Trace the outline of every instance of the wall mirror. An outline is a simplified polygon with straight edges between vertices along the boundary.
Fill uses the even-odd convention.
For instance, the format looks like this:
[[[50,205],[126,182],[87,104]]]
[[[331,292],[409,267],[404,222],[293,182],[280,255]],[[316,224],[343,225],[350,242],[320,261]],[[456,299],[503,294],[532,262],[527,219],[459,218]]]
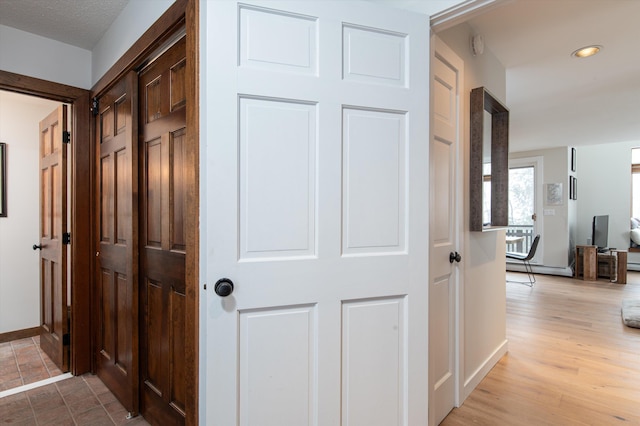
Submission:
[[[502,229],[508,226],[508,137],[509,115],[508,109],[483,87],[472,89],[470,99],[470,227],[470,231],[484,231]]]

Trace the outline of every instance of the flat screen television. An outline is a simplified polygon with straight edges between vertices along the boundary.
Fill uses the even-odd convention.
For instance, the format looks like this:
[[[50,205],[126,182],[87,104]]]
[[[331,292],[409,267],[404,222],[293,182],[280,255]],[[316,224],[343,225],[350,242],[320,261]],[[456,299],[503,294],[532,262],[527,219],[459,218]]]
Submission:
[[[609,215],[600,215],[598,216],[594,216],[592,226],[592,244],[597,246],[599,252],[607,251],[608,247],[608,227]]]

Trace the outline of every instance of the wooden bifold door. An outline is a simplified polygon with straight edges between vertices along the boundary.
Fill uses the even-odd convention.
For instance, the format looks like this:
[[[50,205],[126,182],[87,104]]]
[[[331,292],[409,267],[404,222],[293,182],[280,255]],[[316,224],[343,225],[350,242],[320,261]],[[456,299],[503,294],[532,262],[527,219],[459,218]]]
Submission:
[[[137,149],[137,75],[132,71],[99,99],[99,111],[96,128],[98,145],[97,176],[98,193],[97,202],[98,245],[96,255],[96,286],[95,290],[96,340],[96,371],[98,375],[131,414],[138,412],[138,290],[137,285],[138,263]]]
[[[185,233],[185,138],[186,134],[185,43],[184,38],[141,73],[139,83],[140,117],[140,279],[139,277],[141,326],[140,350],[141,356],[141,412],[151,423],[166,425],[183,424],[185,413],[185,255],[186,246]]]
[[[183,38],[138,73],[131,72],[99,99],[97,180],[99,197],[96,209],[99,239],[97,254],[97,288],[95,302],[97,306],[97,374],[132,414],[139,412],[152,424],[172,425],[185,423],[185,254],[186,250],[185,229],[185,139],[186,133],[185,42]]]

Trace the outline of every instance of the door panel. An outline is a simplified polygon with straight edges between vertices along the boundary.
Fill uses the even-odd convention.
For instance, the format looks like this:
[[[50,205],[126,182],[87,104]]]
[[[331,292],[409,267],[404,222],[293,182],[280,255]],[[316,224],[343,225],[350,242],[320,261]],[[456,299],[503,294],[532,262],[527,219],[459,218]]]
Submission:
[[[226,298],[208,290],[207,320],[207,367],[207,424],[236,425],[394,425],[427,424],[427,293],[428,103],[428,29],[422,17],[403,11],[347,2],[264,2],[212,2],[207,5],[207,19],[218,33],[208,38],[207,80],[210,97],[203,102],[214,106],[208,111],[207,176],[205,262],[209,289],[223,276],[235,282],[235,290]]]
[[[461,112],[459,85],[462,80],[462,61],[435,36],[435,53],[432,59],[432,109],[431,113],[432,133],[430,159],[430,201],[432,206],[430,217],[429,327],[429,378],[430,425],[439,424],[455,405],[459,365],[456,364],[458,311],[457,306],[459,269],[456,262],[450,261],[450,254],[461,250],[458,232],[460,228],[459,193],[460,183],[458,179],[460,111]]]
[[[96,296],[96,369],[98,375],[131,414],[138,413],[138,254],[138,230],[137,185],[137,96],[137,75],[133,72],[126,75],[99,99],[99,110],[96,127],[98,145],[97,150],[97,220],[99,236],[96,260],[97,287]]]
[[[40,243],[41,311],[42,323],[40,333],[40,342],[42,349],[63,372],[69,371],[69,343],[67,285],[67,250],[62,241],[63,233],[67,231],[67,151],[63,141],[63,134],[67,129],[67,105],[61,105],[40,122],[40,189],[41,229]]]
[[[184,82],[185,56],[185,41],[184,37],[140,74],[139,97],[141,101],[140,146],[141,157],[140,170],[140,194],[141,198],[140,247],[141,344],[140,351],[141,381],[141,413],[151,424],[180,425],[185,423],[185,397],[186,393],[185,362],[185,213],[186,188],[185,171],[186,103]]]

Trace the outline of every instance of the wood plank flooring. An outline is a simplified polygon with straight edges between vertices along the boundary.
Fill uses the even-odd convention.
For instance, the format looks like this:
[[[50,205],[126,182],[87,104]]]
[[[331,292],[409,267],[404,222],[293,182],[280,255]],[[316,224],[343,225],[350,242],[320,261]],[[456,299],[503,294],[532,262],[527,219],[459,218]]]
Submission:
[[[537,284],[532,288],[519,284],[507,283],[507,337],[509,341],[509,351],[482,381],[460,408],[454,409],[441,424],[446,426],[469,425],[640,425],[640,329],[627,328],[621,321],[621,303],[624,298],[640,298],[640,272],[629,272],[627,285],[613,284],[606,281],[588,282],[562,277],[537,275]],[[509,279],[521,279],[522,274],[508,272]]]

